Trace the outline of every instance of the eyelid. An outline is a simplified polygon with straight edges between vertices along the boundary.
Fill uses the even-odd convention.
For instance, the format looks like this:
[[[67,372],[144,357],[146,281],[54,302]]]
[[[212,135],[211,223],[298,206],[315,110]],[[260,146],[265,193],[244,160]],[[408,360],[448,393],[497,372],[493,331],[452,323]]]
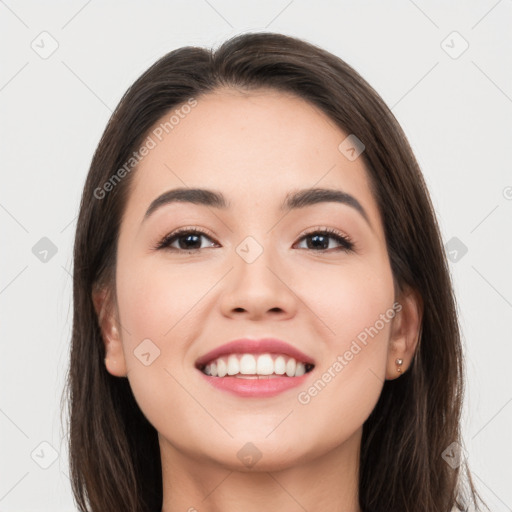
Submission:
[[[356,244],[349,235],[335,228],[331,228],[326,226],[316,226],[316,227],[305,229],[299,236],[299,238],[303,238],[303,237],[313,233],[319,232],[332,234],[344,239],[351,244]]]
[[[206,228],[205,228],[192,225],[190,226],[185,226],[178,228],[170,233],[169,236],[174,236],[183,232],[196,232],[199,234],[203,234],[215,239],[215,235],[211,231]]]
[[[316,233],[323,233],[328,235],[332,235],[331,238],[337,238],[341,239],[340,245],[340,249],[345,251],[354,252],[359,248],[349,235],[335,228],[331,228],[326,226],[314,226],[303,231],[299,234],[297,242],[299,242],[309,235]],[[195,233],[200,236],[205,236],[209,238],[218,245],[219,243],[211,231],[206,228],[194,226],[183,226],[171,232],[166,235],[155,244],[153,248],[154,250],[165,249],[169,244],[171,239],[175,238],[182,233]],[[311,251],[320,253],[328,251],[327,250]],[[202,249],[195,249],[190,252],[197,252]],[[176,250],[179,252],[189,252],[185,250]]]
[[[298,238],[300,241],[309,235],[316,233],[323,233],[331,236],[331,238],[337,238],[341,239],[340,245],[342,250],[349,252],[355,252],[358,250],[358,246],[349,235],[335,228],[324,226],[314,226],[316,227],[309,228],[301,233]],[[327,250],[322,251],[312,251],[314,252],[323,253],[327,252]]]
[[[154,250],[163,249],[168,244],[171,239],[176,237],[182,233],[190,233],[190,232],[209,237],[213,241],[218,244],[213,233],[206,228],[195,226],[189,225],[191,226],[183,226],[174,230],[167,234],[157,242],[153,247]]]

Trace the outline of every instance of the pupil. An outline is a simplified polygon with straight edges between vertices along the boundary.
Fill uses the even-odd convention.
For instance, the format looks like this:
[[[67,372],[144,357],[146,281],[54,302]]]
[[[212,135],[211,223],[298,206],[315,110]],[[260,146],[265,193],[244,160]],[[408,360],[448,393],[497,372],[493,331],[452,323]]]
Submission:
[[[319,239],[322,239],[324,243],[320,243],[321,248],[324,249],[328,248],[328,238],[324,235],[315,235],[311,237],[311,241],[314,243],[308,244],[309,248],[314,247],[318,247],[317,243]],[[327,246],[324,245],[327,240]]]
[[[180,237],[180,242],[185,240],[187,241],[191,239],[195,239],[196,245],[199,240],[199,247],[200,245],[200,239],[199,235],[193,234],[190,234]],[[186,243],[185,242],[185,247],[181,247],[187,249],[195,248],[197,247],[192,247]],[[180,245],[181,246],[182,244],[180,243]]]

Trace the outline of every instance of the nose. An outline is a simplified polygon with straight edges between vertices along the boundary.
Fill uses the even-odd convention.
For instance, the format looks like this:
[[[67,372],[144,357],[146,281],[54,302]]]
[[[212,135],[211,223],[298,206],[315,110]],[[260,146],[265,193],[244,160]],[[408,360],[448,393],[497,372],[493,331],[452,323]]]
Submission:
[[[293,289],[293,279],[289,271],[285,271],[285,263],[278,261],[275,255],[267,247],[254,261],[250,262],[235,252],[233,259],[233,270],[228,273],[220,301],[222,312],[225,316],[236,317],[243,317],[248,320],[262,320],[266,317],[276,320],[284,320],[295,315],[299,299]]]

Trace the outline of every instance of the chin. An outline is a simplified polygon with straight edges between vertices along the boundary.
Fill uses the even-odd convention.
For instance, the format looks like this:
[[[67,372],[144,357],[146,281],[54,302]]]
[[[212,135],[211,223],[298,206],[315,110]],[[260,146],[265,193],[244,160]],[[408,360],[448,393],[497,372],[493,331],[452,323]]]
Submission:
[[[262,435],[254,437],[245,434],[243,442],[236,438],[224,443],[215,443],[216,452],[209,455],[210,460],[232,471],[247,472],[266,472],[283,470],[294,466],[308,458],[308,453],[298,437],[295,441],[288,438],[286,445],[278,436],[270,440]]]

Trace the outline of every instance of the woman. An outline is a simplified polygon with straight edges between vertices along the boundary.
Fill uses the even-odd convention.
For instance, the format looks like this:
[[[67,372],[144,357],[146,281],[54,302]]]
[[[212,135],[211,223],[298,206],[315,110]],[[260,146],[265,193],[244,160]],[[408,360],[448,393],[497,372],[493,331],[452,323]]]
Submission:
[[[347,64],[330,53],[298,39],[270,32],[237,35],[214,51],[189,46],[170,52],[143,74],[125,94],[109,122],[92,161],[82,197],[74,252],[74,314],[71,360],[68,381],[70,412],[70,463],[73,491],[80,510],[164,511],[315,510],[447,512],[477,506],[478,497],[462,457],[460,420],[463,392],[463,360],[454,298],[438,225],[421,172],[401,128],[378,94]]]

